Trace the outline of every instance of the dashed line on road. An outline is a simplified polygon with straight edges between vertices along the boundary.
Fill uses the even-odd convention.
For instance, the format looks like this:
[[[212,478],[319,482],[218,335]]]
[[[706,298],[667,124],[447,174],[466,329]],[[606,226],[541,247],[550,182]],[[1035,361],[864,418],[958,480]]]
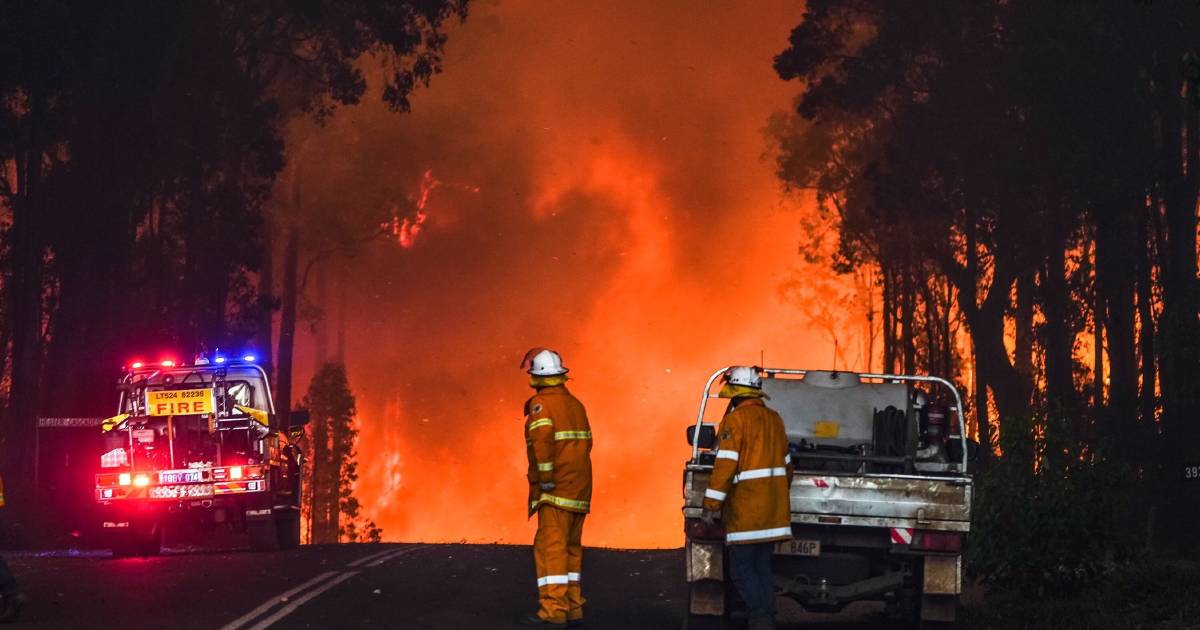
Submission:
[[[429,545],[417,545],[398,549],[387,549],[358,559],[346,565],[347,569],[359,570],[327,571],[279,595],[268,600],[251,611],[222,627],[221,630],[264,630],[282,619],[309,601],[361,572],[364,565],[368,568],[377,567],[395,558],[429,547]],[[252,625],[247,625],[281,605],[283,607]],[[290,599],[300,593],[304,593],[294,600]]]

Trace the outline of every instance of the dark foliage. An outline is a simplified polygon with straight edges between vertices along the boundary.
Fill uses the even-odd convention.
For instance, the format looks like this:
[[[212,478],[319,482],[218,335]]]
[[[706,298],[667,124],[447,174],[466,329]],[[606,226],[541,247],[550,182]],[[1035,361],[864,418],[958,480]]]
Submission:
[[[446,22],[466,17],[466,0],[269,2],[264,0],[136,1],[109,3],[16,0],[0,9],[0,210],[4,211],[0,243],[0,351],[9,359],[1,364],[3,468],[14,504],[22,505],[32,467],[33,426],[37,415],[97,416],[110,409],[115,370],[134,357],[153,360],[169,354],[187,360],[197,351],[259,344],[258,355],[271,356],[271,311],[278,307],[271,290],[272,225],[265,206],[286,157],[281,126],[299,114],[324,120],[336,107],[358,103],[369,90],[363,68],[376,63],[386,68],[376,94],[396,111],[408,110],[408,95],[440,70]]]
[[[774,66],[782,78],[804,82],[793,119],[777,126],[780,178],[792,188],[815,190],[820,206],[840,227],[840,247],[835,270],[872,269],[882,285],[884,370],[927,371],[975,381],[972,419],[983,443],[1007,442],[1012,448],[985,451],[984,468],[1043,439],[1030,430],[1062,417],[1066,433],[1095,470],[1068,470],[1047,478],[1027,459],[996,465],[1008,483],[1088,502],[1086,483],[1101,483],[1108,458],[1129,466],[1142,486],[1135,529],[1143,533],[1156,504],[1165,513],[1163,542],[1185,543],[1189,533],[1178,525],[1200,516],[1178,473],[1200,442],[1200,383],[1193,368],[1200,360],[1195,209],[1200,189],[1200,116],[1196,68],[1200,7],[1190,2],[910,2],[813,0]],[[956,362],[925,324],[961,320],[970,336],[970,361]]]

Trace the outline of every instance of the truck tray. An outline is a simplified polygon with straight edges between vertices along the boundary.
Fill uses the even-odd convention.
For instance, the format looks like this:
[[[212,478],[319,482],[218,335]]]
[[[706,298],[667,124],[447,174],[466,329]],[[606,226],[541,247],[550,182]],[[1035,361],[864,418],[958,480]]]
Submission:
[[[964,477],[937,477],[901,475],[838,475],[797,471],[790,492],[793,522],[811,524],[834,524],[868,526],[908,527],[968,532],[973,489],[971,479]]]

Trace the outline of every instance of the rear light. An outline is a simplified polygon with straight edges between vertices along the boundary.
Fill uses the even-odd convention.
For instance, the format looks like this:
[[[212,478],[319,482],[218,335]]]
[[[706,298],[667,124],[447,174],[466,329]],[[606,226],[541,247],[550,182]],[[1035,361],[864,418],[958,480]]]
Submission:
[[[119,485],[123,486],[127,486],[131,484],[131,477],[130,473],[119,473]]]
[[[260,479],[265,477],[264,468],[258,465],[240,466],[220,467],[212,469],[212,478],[218,481],[248,479]]]
[[[962,534],[958,532],[924,531],[915,531],[910,549],[914,550],[944,552],[962,552]]]
[[[710,526],[699,519],[685,519],[685,533],[690,539],[704,541],[723,541],[725,537],[725,531],[723,523],[717,522]]]
[[[146,474],[137,474],[133,480],[134,485],[140,487],[147,487],[150,483],[150,477]]]

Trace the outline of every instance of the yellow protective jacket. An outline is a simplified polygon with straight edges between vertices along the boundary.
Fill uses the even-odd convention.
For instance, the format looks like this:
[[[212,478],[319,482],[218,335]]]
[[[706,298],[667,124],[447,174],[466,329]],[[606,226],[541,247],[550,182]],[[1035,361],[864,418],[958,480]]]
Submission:
[[[590,458],[592,435],[585,408],[563,385],[540,388],[525,404],[525,436],[527,445],[529,493],[529,515],[533,515],[541,504],[549,504],[568,511],[583,513],[589,513],[592,488],[592,475]],[[555,488],[549,492],[540,491],[540,483],[554,482]]]
[[[0,507],[4,507],[5,503],[3,485],[3,479],[0,475]]]
[[[784,424],[779,415],[758,398],[740,398],[735,401],[735,408],[724,416],[718,430],[718,451],[708,487],[705,492],[704,510],[721,511],[726,531],[726,542],[732,544],[748,544],[791,539],[789,490],[793,471]]]

